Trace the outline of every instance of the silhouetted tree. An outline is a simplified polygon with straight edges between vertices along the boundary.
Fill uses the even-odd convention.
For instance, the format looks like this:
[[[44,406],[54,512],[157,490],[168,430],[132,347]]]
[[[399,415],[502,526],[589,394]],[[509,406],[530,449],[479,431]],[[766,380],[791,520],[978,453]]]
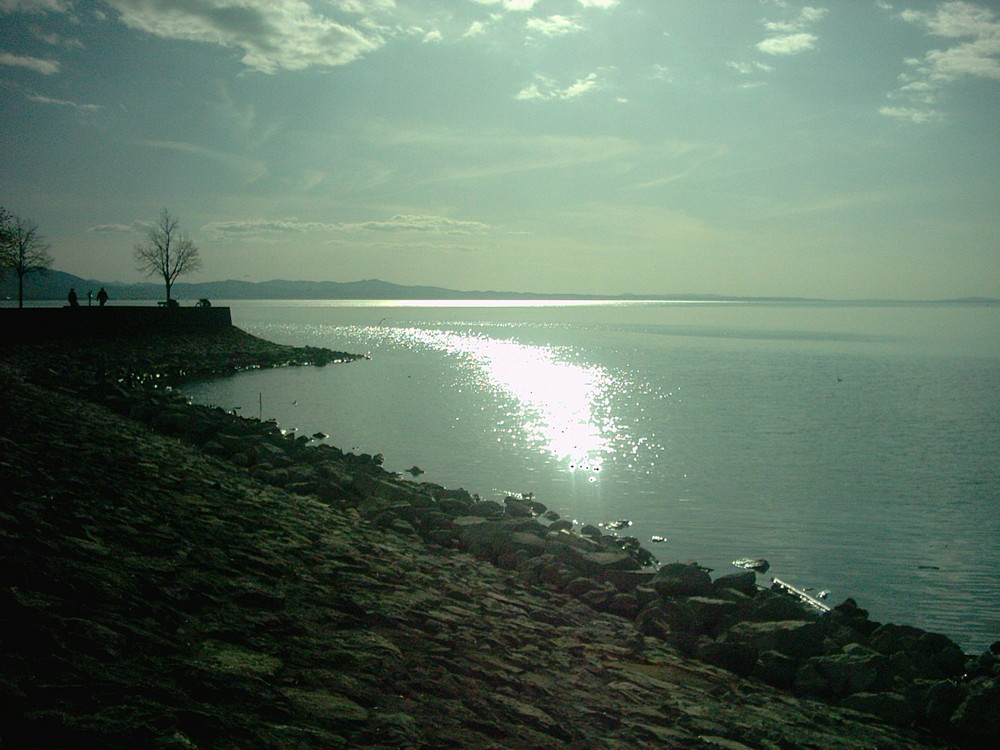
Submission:
[[[23,307],[24,294],[23,290],[24,278],[27,274],[35,272],[47,273],[53,261],[48,253],[49,246],[43,241],[34,222],[10,215],[0,209],[6,215],[0,218],[2,225],[0,232],[3,247],[1,263],[5,269],[13,271],[18,277],[18,306]]]
[[[165,208],[156,223],[149,231],[146,242],[135,245],[134,256],[139,270],[148,276],[157,275],[165,281],[167,303],[171,301],[171,289],[178,276],[196,271],[202,266],[198,249],[191,240],[181,233],[178,228],[178,220],[170,215]]]
[[[9,259],[11,251],[10,244],[14,217],[4,208],[0,206],[0,279],[3,279],[6,271],[9,265]]]

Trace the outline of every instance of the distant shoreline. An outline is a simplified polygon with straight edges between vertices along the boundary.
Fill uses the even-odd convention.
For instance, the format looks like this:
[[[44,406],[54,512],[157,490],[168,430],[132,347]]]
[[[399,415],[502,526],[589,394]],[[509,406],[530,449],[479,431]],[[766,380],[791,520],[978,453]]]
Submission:
[[[233,301],[300,300],[486,301],[641,302],[723,302],[734,303],[837,305],[951,305],[960,304],[993,305],[1000,303],[1000,298],[974,296],[942,299],[836,299],[776,296],[749,296],[683,293],[677,294],[626,294],[612,295],[521,292],[503,291],[465,291],[433,286],[401,285],[376,279],[352,282],[281,280],[253,282],[231,280],[195,283],[178,282],[173,287],[173,298],[184,301],[204,299]],[[104,287],[109,293],[112,304],[123,301],[133,302],[161,300],[165,296],[162,284],[148,283],[131,284],[85,279],[60,271],[51,271],[46,274],[32,274],[25,278],[25,302],[63,302],[70,288],[76,289],[82,305],[86,305],[87,293]],[[17,300],[16,278],[0,280],[0,304],[8,305]]]

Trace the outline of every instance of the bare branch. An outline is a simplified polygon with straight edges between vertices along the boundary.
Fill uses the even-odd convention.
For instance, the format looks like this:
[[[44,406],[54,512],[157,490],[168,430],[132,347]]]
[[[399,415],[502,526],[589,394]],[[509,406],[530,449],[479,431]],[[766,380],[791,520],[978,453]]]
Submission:
[[[44,242],[35,223],[17,216],[5,216],[2,229],[0,260],[3,268],[13,271],[18,277],[18,290],[19,306],[23,308],[23,283],[25,275],[36,272],[47,272],[52,265],[52,258],[48,253],[49,245]]]
[[[134,255],[139,270],[149,276],[156,275],[164,280],[166,291],[167,301],[171,301],[171,288],[178,277],[198,270],[201,266],[199,251],[192,241],[180,232],[177,219],[169,214],[168,210],[164,209],[153,228],[149,231],[146,242],[136,245]]]

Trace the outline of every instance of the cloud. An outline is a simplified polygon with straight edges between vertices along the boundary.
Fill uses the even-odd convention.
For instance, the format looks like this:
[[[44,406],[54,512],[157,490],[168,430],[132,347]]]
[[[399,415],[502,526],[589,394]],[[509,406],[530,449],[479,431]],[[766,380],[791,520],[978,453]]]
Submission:
[[[543,35],[549,37],[554,37],[583,31],[584,27],[579,24],[574,20],[561,15],[554,15],[547,18],[535,18],[529,19],[526,23],[526,27],[529,32]]]
[[[471,1],[481,5],[501,5],[504,10],[515,11],[529,11],[537,4],[538,0],[473,0]]]
[[[448,183],[478,183],[506,176],[572,170],[586,166],[591,174],[621,174],[632,169],[637,164],[667,164],[691,154],[702,155],[706,147],[700,144],[667,140],[657,144],[641,143],[617,136],[586,137],[562,135],[528,135],[492,130],[478,131],[465,129],[393,128],[383,123],[371,127],[366,136],[367,140],[393,152],[408,153],[417,149],[431,157],[431,162],[436,165],[420,174],[421,184]],[[486,162],[481,158],[484,153],[493,154],[495,158]]]
[[[132,28],[165,38],[212,44],[241,50],[243,65],[266,74],[284,70],[300,70],[312,67],[334,67],[347,64],[382,46],[385,40],[374,32],[368,35],[355,27],[339,23],[318,13],[304,0],[288,0],[278,3],[267,0],[246,0],[236,3],[231,0],[105,0],[118,13],[122,23]],[[352,3],[359,10],[367,10],[371,6]]]
[[[406,231],[469,235],[486,233],[491,227],[481,222],[452,219],[433,215],[397,215],[386,221],[371,221],[354,224],[345,224],[341,225],[344,230],[384,231],[395,232]]]
[[[87,104],[81,104],[66,100],[52,98],[40,95],[29,95],[27,98],[31,101],[47,105],[60,106],[64,106],[69,107],[81,112],[95,112],[103,108],[99,105]]]
[[[168,141],[141,141],[140,145],[156,148],[176,151],[211,160],[220,163],[241,174],[248,180],[252,182],[264,176],[267,172],[266,166],[259,162],[234,154],[207,148],[188,143]]]
[[[879,113],[885,116],[898,120],[911,122],[919,124],[940,120],[944,116],[939,112],[934,110],[909,107],[896,107],[884,106],[879,109]]]
[[[620,0],[577,0],[584,7],[593,7],[609,9],[619,4]]]
[[[18,11],[32,13],[55,12],[65,12],[69,10],[69,3],[65,0],[0,0],[0,13],[13,13]]]
[[[470,38],[483,35],[488,27],[487,23],[479,21],[473,21],[464,33],[462,37]]]
[[[537,73],[534,81],[516,94],[515,99],[523,101],[538,100],[542,101],[555,100],[569,100],[601,88],[605,85],[595,71],[565,87],[560,87],[559,83],[551,78]]]
[[[6,52],[0,52],[0,65],[4,65],[27,68],[43,75],[52,75],[60,72],[61,66],[58,61],[41,59],[33,57],[16,55]]]
[[[139,222],[134,222],[131,224],[103,224],[90,227],[85,231],[93,233],[116,234],[132,234],[144,232],[148,230],[148,224]]]
[[[823,18],[828,13],[827,9],[805,6],[798,10],[796,15],[777,21],[764,21],[765,30],[775,33],[757,44],[756,48],[763,53],[771,55],[788,55],[797,54],[814,47],[818,37],[809,31],[810,26]]]
[[[902,20],[926,28],[929,35],[954,41],[944,49],[932,49],[921,58],[910,58],[904,61],[912,71],[900,76],[901,86],[889,95],[889,99],[904,100],[909,106],[880,108],[880,113],[891,117],[922,123],[940,119],[942,114],[929,108],[938,102],[940,90],[950,83],[965,77],[1000,80],[1000,23],[994,10],[966,2],[947,2],[938,6],[935,12],[906,10],[899,14]]]
[[[202,232],[212,235],[221,236],[247,236],[279,233],[284,234],[300,234],[321,231],[336,231],[342,227],[337,223],[303,222],[292,220],[274,220],[256,219],[246,220],[211,222],[203,225]]]
[[[33,36],[43,42],[52,46],[62,46],[67,48],[80,49],[84,49],[84,44],[80,41],[76,39],[67,39],[56,33],[46,33],[36,26],[30,30]]]
[[[374,12],[382,12],[392,10],[395,6],[395,0],[331,0],[336,7],[345,12],[360,14],[366,14]]]
[[[770,55],[792,55],[813,48],[818,37],[810,33],[802,32],[800,33],[783,35],[766,39],[757,44],[756,48],[760,51]]]
[[[757,71],[769,72],[773,71],[773,67],[764,63],[755,61],[750,63],[731,62],[727,62],[726,65],[743,75],[749,75]]]
[[[404,215],[400,214],[387,220],[345,223],[304,222],[296,220],[271,220],[263,219],[211,222],[202,227],[202,231],[216,236],[243,237],[271,234],[300,234],[318,232],[416,232],[455,235],[485,234],[491,227],[481,222],[454,219],[433,215]]]

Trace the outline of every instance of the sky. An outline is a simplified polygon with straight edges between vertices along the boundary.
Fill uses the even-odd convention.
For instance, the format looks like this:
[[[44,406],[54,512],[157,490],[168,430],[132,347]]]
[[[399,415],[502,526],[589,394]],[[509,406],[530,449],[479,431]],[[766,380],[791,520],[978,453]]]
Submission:
[[[165,207],[200,249],[203,269],[181,281],[292,279],[346,281],[367,279],[459,289],[601,294],[700,294],[913,299],[1000,296],[1000,3],[922,0],[264,0],[0,0],[0,206],[39,225],[57,270],[104,281],[140,281],[132,251]]]

